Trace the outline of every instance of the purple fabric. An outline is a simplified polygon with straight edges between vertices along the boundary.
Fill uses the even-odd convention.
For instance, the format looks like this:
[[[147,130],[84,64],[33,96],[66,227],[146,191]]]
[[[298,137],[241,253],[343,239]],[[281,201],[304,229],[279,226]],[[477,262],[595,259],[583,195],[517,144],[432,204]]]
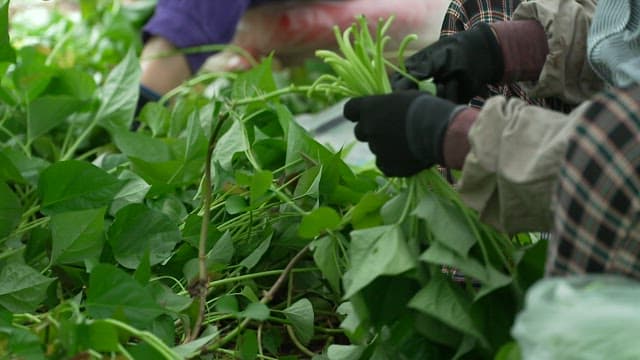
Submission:
[[[226,44],[230,42],[234,35],[237,24],[248,7],[275,0],[159,0],[154,15],[145,26],[143,30],[143,39],[147,40],[151,36],[160,36],[165,38],[178,48],[190,47],[211,44]],[[187,55],[187,59],[192,72],[196,72],[213,52]]]

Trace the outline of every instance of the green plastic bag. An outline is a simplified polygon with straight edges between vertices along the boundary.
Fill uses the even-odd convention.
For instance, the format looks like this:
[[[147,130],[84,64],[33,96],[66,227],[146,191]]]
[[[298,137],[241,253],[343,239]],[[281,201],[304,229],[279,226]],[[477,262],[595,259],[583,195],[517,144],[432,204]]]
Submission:
[[[608,276],[584,276],[541,280],[530,289],[526,296],[525,308],[518,316],[512,330],[512,334],[519,344],[523,359],[539,360],[554,359],[570,360],[574,359],[587,360],[640,359],[640,283],[620,277]]]

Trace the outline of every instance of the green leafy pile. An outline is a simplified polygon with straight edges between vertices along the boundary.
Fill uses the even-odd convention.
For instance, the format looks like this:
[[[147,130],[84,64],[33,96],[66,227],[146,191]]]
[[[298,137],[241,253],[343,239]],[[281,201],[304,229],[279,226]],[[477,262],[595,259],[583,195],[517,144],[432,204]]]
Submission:
[[[317,143],[295,120],[283,96],[319,89],[314,86],[277,86],[269,57],[245,74],[218,75],[229,79],[213,98],[188,89],[194,81],[176,92],[171,108],[152,102],[141,111],[137,131],[130,131],[138,93],[139,69],[133,42],[122,48],[119,36],[102,38],[115,44],[95,66],[55,62],[38,46],[9,47],[7,0],[0,2],[0,162],[0,355],[28,359],[51,359],[115,357],[141,359],[217,358],[264,359],[357,359],[492,358],[509,339],[509,328],[527,286],[541,275],[544,251],[542,242],[528,250],[479,222],[475,214],[463,206],[447,182],[430,170],[407,182],[385,179],[376,170],[354,171],[338,154]],[[374,77],[384,84],[381,52],[376,52],[385,27],[381,27],[375,40],[363,29],[356,31],[368,41],[355,47],[361,56],[375,54]],[[126,7],[105,7],[96,19],[121,19],[123,28],[133,25],[129,17],[115,16]],[[455,283],[442,267],[455,267],[467,274],[465,283]],[[324,84],[322,90],[335,94],[350,86]],[[112,49],[119,53],[119,64],[110,63]],[[74,40],[67,44],[72,55]]]

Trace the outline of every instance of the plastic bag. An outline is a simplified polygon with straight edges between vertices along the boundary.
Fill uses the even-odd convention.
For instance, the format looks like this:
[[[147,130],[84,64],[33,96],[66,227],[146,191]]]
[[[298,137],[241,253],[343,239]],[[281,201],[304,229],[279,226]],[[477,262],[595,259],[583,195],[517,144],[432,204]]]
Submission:
[[[567,360],[634,359],[640,359],[640,342],[638,338],[640,331],[640,283],[620,277],[608,276],[585,276],[542,280],[532,287],[527,294],[525,308],[518,316],[511,333],[518,342],[524,359],[538,360],[557,359]]]
[[[389,50],[397,49],[401,40],[407,35],[414,33],[418,35],[418,39],[410,44],[409,48],[420,49],[438,38],[444,16],[450,2],[446,0],[344,0],[342,1],[293,1],[269,3],[249,9],[239,23],[232,44],[241,47],[258,58],[267,55],[273,51],[278,59],[285,65],[298,63],[305,58],[313,57],[316,49],[336,49],[335,39],[332,27],[337,24],[342,30],[351,25],[358,14],[364,14],[369,20],[370,30],[375,30],[377,18],[386,18],[394,14],[395,19],[388,33],[392,39],[387,46]],[[213,71],[212,67],[232,68],[241,67],[245,62],[235,54],[224,51],[213,57],[205,68]]]

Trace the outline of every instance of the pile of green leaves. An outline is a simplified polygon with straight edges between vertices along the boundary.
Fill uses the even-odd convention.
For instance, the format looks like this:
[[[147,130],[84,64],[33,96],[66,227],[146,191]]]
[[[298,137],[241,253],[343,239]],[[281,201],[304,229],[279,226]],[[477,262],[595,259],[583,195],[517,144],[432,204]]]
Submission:
[[[9,47],[7,1],[0,1],[0,171],[0,355],[28,359],[102,358],[111,356],[139,359],[219,358],[262,359],[357,359],[492,358],[509,339],[509,328],[527,286],[541,275],[544,251],[542,242],[527,250],[479,222],[475,214],[463,206],[450,186],[436,172],[428,171],[408,182],[386,179],[376,170],[355,171],[336,153],[316,142],[296,121],[283,97],[307,92],[315,86],[277,85],[269,57],[246,73],[229,75],[214,98],[189,90],[176,92],[171,108],[158,103],[147,104],[138,117],[141,126],[131,132],[140,76],[135,44],[122,45],[122,39],[107,32],[102,41],[114,42],[96,64],[86,61],[70,63],[56,61],[39,45]],[[101,16],[89,17],[95,27],[127,8],[105,7]],[[442,271],[443,265],[460,269],[467,275],[465,283],[456,283]],[[67,43],[70,54],[82,54],[82,46],[74,50],[74,40]],[[128,26],[136,28],[128,17],[114,16]],[[118,51],[118,65],[111,63],[111,50]],[[74,32],[63,27],[62,36]]]

